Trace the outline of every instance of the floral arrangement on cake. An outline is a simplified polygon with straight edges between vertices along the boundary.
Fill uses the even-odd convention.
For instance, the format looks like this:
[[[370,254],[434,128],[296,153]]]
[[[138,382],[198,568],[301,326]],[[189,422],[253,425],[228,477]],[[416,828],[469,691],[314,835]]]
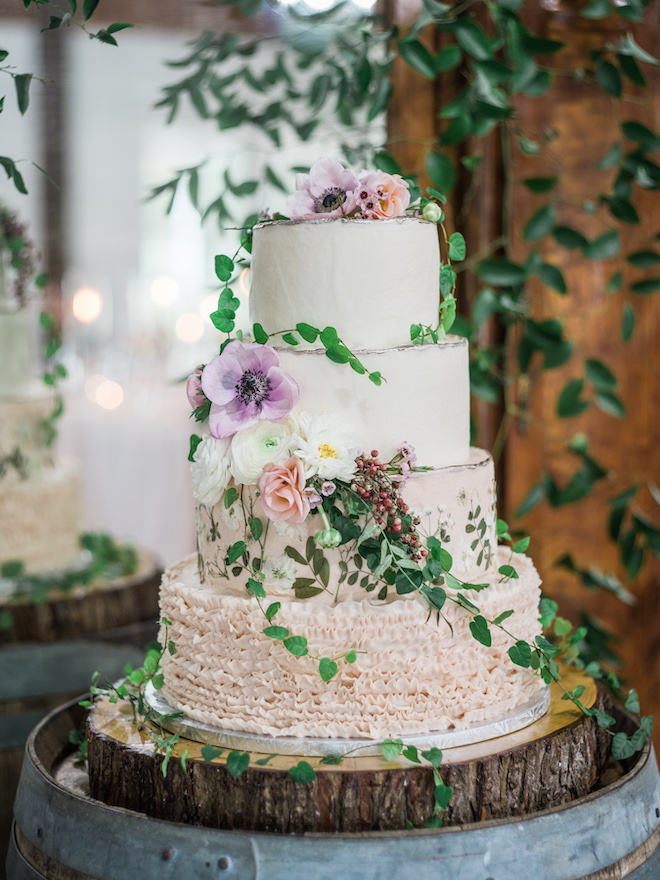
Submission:
[[[208,420],[208,434],[192,436],[190,454],[193,494],[204,513],[204,522],[213,543],[220,534],[235,531],[237,540],[212,561],[199,559],[213,577],[246,576],[246,591],[258,600],[269,624],[277,613],[280,604],[261,605],[270,594],[292,591],[301,600],[327,592],[336,602],[343,584],[354,585],[360,578],[360,587],[385,601],[391,591],[400,596],[420,591],[431,612],[439,616],[451,590],[451,598],[476,612],[475,637],[490,644],[488,624],[464,592],[484,590],[489,584],[461,580],[453,571],[445,534],[422,534],[421,511],[412,511],[401,494],[411,473],[431,469],[417,463],[414,446],[404,441],[389,461],[381,461],[377,450],[361,450],[359,440],[335,413],[313,413],[298,409],[299,391],[296,381],[281,368],[277,351],[270,346],[233,339],[207,365],[198,367],[187,381],[187,395],[196,417]],[[299,656],[308,654],[307,640],[276,625],[263,630]],[[265,556],[265,539],[271,527],[291,541],[280,557]],[[483,540],[487,525],[484,516],[467,526],[474,547]],[[340,573],[336,585],[330,583],[330,562],[323,553],[337,549]],[[326,681],[337,672],[337,661],[322,657],[318,668]],[[499,574],[503,580],[519,576],[511,562],[500,565]],[[486,542],[478,560],[490,564],[494,550]],[[512,542],[514,553],[527,549],[528,539]],[[219,504],[223,522],[216,521],[213,510]],[[300,567],[309,567],[309,577],[300,576]],[[523,658],[525,667],[532,663],[531,656]],[[494,517],[494,503],[485,516]]]
[[[299,173],[296,178],[296,191],[286,201],[285,212],[291,219],[308,219],[342,217],[376,220],[404,216],[411,202],[409,183],[397,174],[388,174],[378,171],[357,173],[351,169],[344,168],[336,159],[319,158],[313,164],[308,174]]]
[[[437,202],[445,203],[445,197],[433,188],[428,191],[432,198],[422,197],[421,190],[399,175],[376,170],[358,172],[331,158],[318,158],[311,167],[309,173],[297,173],[296,178],[296,189],[286,200],[284,214],[271,217],[266,211],[260,216],[262,221],[278,219],[307,220],[341,218],[350,219],[383,220],[412,216],[420,217],[435,224],[444,220],[444,213]]]

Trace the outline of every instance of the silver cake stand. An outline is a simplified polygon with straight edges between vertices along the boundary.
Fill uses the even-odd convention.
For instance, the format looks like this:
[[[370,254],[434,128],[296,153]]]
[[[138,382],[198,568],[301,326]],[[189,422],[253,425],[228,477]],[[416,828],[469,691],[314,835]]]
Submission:
[[[226,730],[200,722],[185,715],[175,719],[168,717],[176,711],[149,682],[145,690],[145,699],[158,723],[170,733],[177,733],[184,738],[226,749],[245,751],[256,753],[306,757],[341,756],[367,756],[382,755],[380,744],[383,739],[357,739],[294,737],[274,737],[250,733]],[[478,743],[509,734],[529,726],[545,714],[550,704],[550,690],[547,686],[540,695],[495,719],[470,725],[462,729],[411,735],[401,735],[393,731],[389,737],[402,739],[406,746],[411,745],[420,750],[427,750],[434,747],[441,750]]]

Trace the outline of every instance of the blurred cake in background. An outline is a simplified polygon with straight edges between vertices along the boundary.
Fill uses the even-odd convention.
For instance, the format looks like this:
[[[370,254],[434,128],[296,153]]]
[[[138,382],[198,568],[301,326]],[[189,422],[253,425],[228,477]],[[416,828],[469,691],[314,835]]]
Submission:
[[[69,567],[79,559],[80,505],[77,473],[73,463],[56,459],[53,448],[53,416],[57,402],[55,396],[39,376],[43,371],[39,355],[39,310],[36,302],[33,248],[24,227],[11,212],[0,206],[0,568],[9,562],[20,561],[28,573],[56,571]]]

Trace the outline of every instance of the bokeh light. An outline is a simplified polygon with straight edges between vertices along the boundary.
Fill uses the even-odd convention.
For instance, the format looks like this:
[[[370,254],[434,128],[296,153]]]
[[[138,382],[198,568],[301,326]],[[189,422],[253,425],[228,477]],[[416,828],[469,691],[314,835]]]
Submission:
[[[72,309],[74,316],[79,322],[87,324],[96,321],[101,313],[103,306],[101,294],[94,288],[85,286],[77,290],[72,299]]]
[[[175,302],[179,293],[178,282],[170,276],[163,275],[155,278],[152,282],[150,290],[151,299],[156,304],[162,307],[166,307]]]
[[[193,313],[185,313],[179,317],[176,323],[175,331],[178,338],[185,343],[193,343],[199,341],[202,337],[204,333],[204,323],[202,318],[199,314]]]

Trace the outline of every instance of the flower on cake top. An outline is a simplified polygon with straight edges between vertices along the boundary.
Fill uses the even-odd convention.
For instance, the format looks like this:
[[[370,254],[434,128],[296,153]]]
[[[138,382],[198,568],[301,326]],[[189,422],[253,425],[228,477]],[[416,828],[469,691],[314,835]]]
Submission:
[[[324,481],[339,479],[349,481],[355,472],[357,467],[355,460],[360,451],[358,438],[338,420],[334,414],[325,413],[319,415],[303,412],[298,415],[299,430],[292,444],[292,453],[302,460],[308,477],[317,475]]]
[[[206,365],[201,376],[201,387],[204,394],[211,402],[209,417],[209,428],[212,435],[218,439],[229,437],[256,424],[262,420],[277,422],[284,418],[298,401],[299,389],[294,379],[280,369],[278,356],[275,350],[268,346],[232,340],[225,347],[221,354]]]
[[[408,185],[400,175],[392,175],[381,172],[374,172],[361,175],[356,195],[357,204],[364,216],[373,219],[383,219],[405,215],[407,209],[410,203],[410,196]]]
[[[345,169],[336,159],[320,158],[313,163],[309,174],[297,174],[296,179],[296,191],[287,200],[285,210],[289,217],[297,219],[310,219],[317,216],[332,217],[349,215],[355,208],[355,191],[358,185],[357,175],[351,169]]]
[[[291,219],[312,219],[320,217],[343,217],[369,219],[382,219],[404,216],[411,200],[407,182],[398,174],[391,175],[380,171],[356,173],[352,170],[344,168],[338,161],[322,157],[314,162],[308,174],[298,174],[296,178],[296,191],[287,199],[285,211]]]
[[[230,481],[229,458],[228,453],[230,441],[217,439],[207,434],[201,441],[195,451],[191,465],[191,473],[194,498],[202,504],[211,507],[219,502]]]
[[[295,425],[291,418],[287,417],[279,423],[260,422],[252,427],[238,432],[233,437],[231,448],[231,472],[236,484],[251,485],[258,483],[265,466],[289,457]]]

